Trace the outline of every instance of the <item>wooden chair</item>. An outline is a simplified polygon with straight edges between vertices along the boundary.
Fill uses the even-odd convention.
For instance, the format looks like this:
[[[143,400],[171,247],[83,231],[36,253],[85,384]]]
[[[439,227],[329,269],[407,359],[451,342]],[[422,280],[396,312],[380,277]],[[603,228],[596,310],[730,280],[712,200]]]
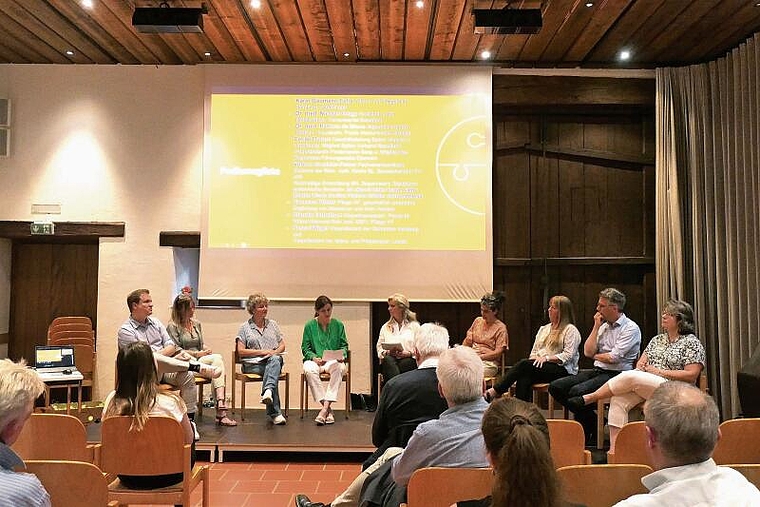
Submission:
[[[87,332],[94,331],[90,324],[82,323],[64,323],[62,324],[51,324],[48,329],[48,335],[52,332],[59,331],[80,331]]]
[[[641,478],[653,472],[650,467],[643,465],[628,465],[613,464],[609,465],[576,465],[559,468],[557,471],[563,488],[564,501],[585,505],[587,507],[608,507],[635,494],[648,492],[641,482]]]
[[[615,452],[608,451],[607,456],[607,462],[611,464],[640,464],[652,467],[653,465],[650,457],[647,452],[647,444],[646,423],[643,421],[628,422],[621,428],[616,441]]]
[[[492,468],[451,468],[431,467],[416,470],[410,478],[407,489],[407,502],[400,507],[448,507],[460,501],[482,499],[491,494],[494,477]]]
[[[88,329],[93,329],[92,321],[89,317],[85,316],[61,316],[53,319],[50,326],[55,326],[61,324],[86,324],[90,328]]]
[[[196,387],[198,392],[197,411],[199,415],[203,415],[204,391],[204,386],[211,383],[210,379],[200,376],[196,374],[194,377]]]
[[[713,454],[713,460],[718,464],[755,464],[760,462],[760,418],[746,418],[723,421],[719,427],[721,435]]]
[[[252,373],[242,373],[241,361],[239,356],[237,350],[233,350],[232,357],[233,361],[232,390],[231,400],[232,404],[231,411],[235,414],[236,404],[236,390],[235,383],[239,380],[241,387],[241,420],[245,421],[246,389],[247,382],[263,382],[263,378],[261,375]],[[278,384],[284,381],[284,404],[281,405],[281,409],[284,415],[288,416],[289,398],[289,373],[283,370],[278,378]]]
[[[94,385],[96,358],[96,353],[91,345],[73,344],[74,352],[75,365],[78,371],[82,374],[84,378],[82,382],[82,387],[91,387]]]
[[[507,354],[508,350],[505,348],[502,352],[499,362],[499,370],[495,376],[484,376],[484,382],[487,389],[493,387],[494,383],[505,374],[507,367]]]
[[[96,450],[98,446],[87,443],[87,432],[82,422],[77,418],[71,415],[40,413],[34,413],[27,421],[12,448],[23,460],[55,460],[80,461],[96,463]]]
[[[121,504],[180,504],[189,507],[191,491],[201,482],[203,483],[202,506],[209,506],[209,466],[196,465],[191,469],[191,445],[184,442],[184,431],[178,421],[167,417],[150,417],[141,431],[129,431],[134,418],[125,416],[105,418],[102,423],[102,437],[100,466],[103,471],[115,478],[109,485],[109,500],[114,500]],[[151,490],[134,490],[126,488],[116,476],[117,474],[132,475],[158,475],[183,473],[183,481],[175,485]]]
[[[49,495],[53,506],[80,507],[102,507],[108,505],[108,481],[99,468],[91,463],[76,461],[48,460],[25,460],[26,471],[37,476]]]
[[[756,487],[760,488],[760,464],[727,464],[722,466],[729,467],[736,470],[746,477],[748,481],[755,485]]]
[[[547,394],[548,402],[548,410],[549,420],[554,418],[555,403],[554,399],[548,391],[549,383],[540,383],[536,384],[533,384],[533,403],[540,407],[538,397],[539,393],[545,392]],[[564,419],[569,419],[569,413],[568,409],[564,406]]]
[[[69,344],[78,343],[95,347],[94,331],[71,331],[65,330],[63,331],[53,331],[49,332],[47,340],[49,345],[64,344]]]
[[[348,419],[351,408],[350,385],[350,371],[351,367],[350,358],[350,351],[349,349],[345,360],[347,367],[345,372],[342,377],[342,380],[345,384],[345,418]],[[300,418],[302,419],[308,410],[309,400],[308,384],[306,380],[306,376],[304,372],[301,373],[299,400],[300,414]],[[329,381],[330,377],[329,373],[320,373],[320,381]]]
[[[592,463],[592,457],[591,452],[585,449],[585,436],[583,426],[575,420],[553,419],[549,419],[547,422],[550,438],[550,449],[555,468],[559,468],[564,466],[590,464]]]

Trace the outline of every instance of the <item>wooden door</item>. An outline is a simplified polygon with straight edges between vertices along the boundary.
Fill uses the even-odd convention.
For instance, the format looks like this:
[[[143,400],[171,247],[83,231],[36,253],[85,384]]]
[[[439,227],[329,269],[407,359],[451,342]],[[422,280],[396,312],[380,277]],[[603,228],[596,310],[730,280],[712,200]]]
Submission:
[[[30,364],[34,361],[34,346],[45,344],[48,325],[56,316],[73,315],[87,315],[95,327],[97,314],[98,262],[99,247],[97,241],[84,244],[40,243],[14,240],[12,250],[9,355],[13,359],[26,358]]]

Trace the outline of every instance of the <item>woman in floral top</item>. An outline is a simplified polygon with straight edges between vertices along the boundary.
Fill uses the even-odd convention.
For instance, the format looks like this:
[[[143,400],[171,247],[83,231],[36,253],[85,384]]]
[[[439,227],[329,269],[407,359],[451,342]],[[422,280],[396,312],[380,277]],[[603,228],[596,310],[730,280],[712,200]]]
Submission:
[[[671,300],[666,303],[661,316],[661,323],[664,333],[652,338],[637,363],[635,370],[625,371],[614,377],[593,393],[568,399],[568,404],[571,409],[596,402],[601,399],[611,398],[608,420],[610,435],[610,451],[614,452],[616,439],[621,427],[628,422],[628,411],[650,397],[655,388],[665,381],[674,380],[695,384],[705,366],[705,349],[694,333],[693,311],[691,306],[683,301]]]

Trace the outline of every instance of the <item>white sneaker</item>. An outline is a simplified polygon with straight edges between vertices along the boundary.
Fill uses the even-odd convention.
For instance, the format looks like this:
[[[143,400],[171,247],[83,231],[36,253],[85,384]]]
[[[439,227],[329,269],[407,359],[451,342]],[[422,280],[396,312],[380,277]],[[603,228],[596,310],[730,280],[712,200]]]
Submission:
[[[272,404],[273,402],[273,397],[272,393],[270,389],[266,389],[262,395],[261,399],[261,403],[266,405],[268,406]]]
[[[200,376],[210,379],[215,379],[221,376],[221,369],[211,365],[207,365],[202,363],[198,363],[199,365],[199,371],[196,373]]]
[[[200,440],[200,436],[197,430],[197,427],[194,421],[190,421],[190,423],[194,433],[194,439],[195,441],[199,441]]]
[[[272,419],[273,424],[276,425],[285,425],[287,422],[286,418],[281,414],[278,415]]]

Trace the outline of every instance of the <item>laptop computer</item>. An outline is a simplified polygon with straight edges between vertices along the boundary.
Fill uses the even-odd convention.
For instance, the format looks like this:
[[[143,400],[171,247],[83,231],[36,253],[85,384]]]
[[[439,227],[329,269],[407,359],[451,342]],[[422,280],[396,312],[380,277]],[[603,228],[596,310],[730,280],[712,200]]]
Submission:
[[[36,346],[35,351],[35,367],[42,380],[46,382],[79,381],[83,380],[83,376],[76,368],[74,358],[74,347],[69,345],[47,345],[45,346]]]

